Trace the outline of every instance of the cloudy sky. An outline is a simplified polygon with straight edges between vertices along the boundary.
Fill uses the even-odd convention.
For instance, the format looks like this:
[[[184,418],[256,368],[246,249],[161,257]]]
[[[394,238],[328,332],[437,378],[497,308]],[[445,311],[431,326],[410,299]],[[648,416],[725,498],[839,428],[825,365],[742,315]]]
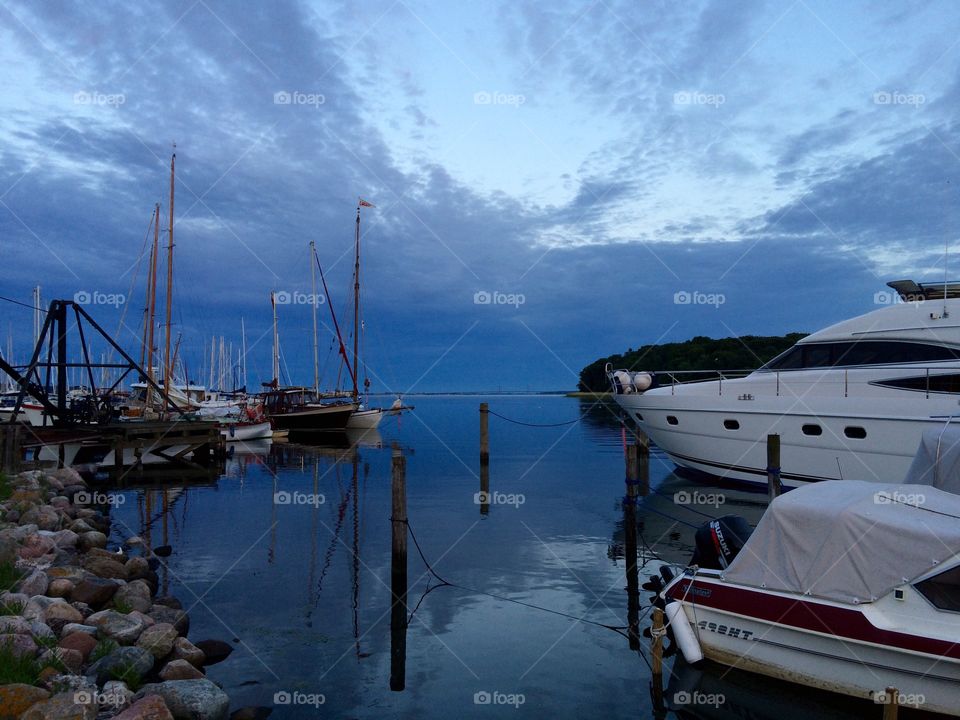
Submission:
[[[356,199],[370,200],[363,222],[364,347],[373,391],[571,388],[581,367],[600,356],[645,344],[692,337],[808,331],[875,308],[889,279],[941,279],[960,265],[960,113],[958,85],[960,6],[953,2],[851,3],[817,2],[506,2],[228,3],[204,0],[147,3],[0,2],[0,295],[29,303],[32,286],[41,284],[44,298],[85,298],[88,311],[139,357],[145,290],[144,242],[155,203],[161,204],[167,230],[170,153],[176,142],[174,331],[194,379],[204,380],[210,336],[222,335],[239,349],[241,318],[247,330],[249,383],[270,379],[270,291],[292,301],[278,308],[285,381],[312,383],[309,241],[314,240],[330,284],[330,300],[347,322]],[[0,340],[22,356],[32,331],[30,310],[0,301]],[[336,375],[327,308],[321,307],[320,361],[329,383]]]

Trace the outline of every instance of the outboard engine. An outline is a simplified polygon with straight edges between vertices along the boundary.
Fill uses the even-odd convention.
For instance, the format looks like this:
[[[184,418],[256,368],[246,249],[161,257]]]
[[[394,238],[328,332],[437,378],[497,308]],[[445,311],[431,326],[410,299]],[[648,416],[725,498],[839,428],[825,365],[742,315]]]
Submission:
[[[743,517],[732,515],[727,515],[703,524],[695,533],[695,549],[691,564],[705,569],[724,570],[733,561],[752,533],[752,528]]]

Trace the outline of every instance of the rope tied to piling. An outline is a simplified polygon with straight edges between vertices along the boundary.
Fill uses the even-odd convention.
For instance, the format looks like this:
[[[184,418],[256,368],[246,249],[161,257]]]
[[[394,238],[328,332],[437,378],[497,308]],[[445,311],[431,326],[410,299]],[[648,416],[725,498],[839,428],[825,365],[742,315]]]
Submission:
[[[519,425],[529,427],[540,427],[544,428],[551,427],[557,427],[571,425],[579,422],[582,418],[582,416],[570,421],[555,423],[548,423],[544,424],[536,423],[531,423],[517,420],[507,417],[492,410],[487,409],[488,413],[506,421]]]

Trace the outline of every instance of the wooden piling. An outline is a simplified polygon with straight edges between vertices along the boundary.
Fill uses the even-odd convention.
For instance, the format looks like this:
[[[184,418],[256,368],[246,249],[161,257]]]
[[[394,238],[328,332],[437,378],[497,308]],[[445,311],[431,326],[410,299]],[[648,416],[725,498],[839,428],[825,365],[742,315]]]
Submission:
[[[626,496],[623,503],[624,527],[624,546],[627,599],[628,639],[630,650],[640,651],[639,616],[639,593],[638,560],[636,517],[636,501],[638,494],[638,483],[628,479],[626,485]]]
[[[771,502],[782,493],[781,475],[780,434],[767,434],[767,469],[768,491],[768,499]]]
[[[640,448],[637,444],[629,444],[626,448],[626,479],[628,483],[635,482],[639,479],[639,474],[640,456],[639,452]]]
[[[391,593],[392,597],[391,612],[391,667],[389,684],[392,691],[403,691],[405,687],[406,638],[407,618],[407,516],[405,478],[405,458],[399,448],[394,447],[392,459],[392,523]]]
[[[488,516],[490,509],[490,492],[489,469],[489,465],[485,464],[481,464],[480,471],[480,485],[479,498],[480,512],[481,516]]]
[[[655,607],[653,611],[651,632],[652,640],[652,688],[654,707],[658,708],[663,706],[663,689],[662,662],[664,626],[664,610]]]
[[[481,467],[489,463],[489,413],[488,404],[484,402],[480,404],[480,461]]]
[[[897,720],[899,708],[899,690],[893,687],[887,687],[885,691],[886,699],[887,701],[884,707],[883,714],[883,720]]]
[[[22,451],[20,433],[21,429],[19,424],[0,425],[0,432],[2,432],[2,443],[0,443],[0,453],[2,453],[2,458],[0,458],[0,470],[6,474],[13,475],[19,472]]]

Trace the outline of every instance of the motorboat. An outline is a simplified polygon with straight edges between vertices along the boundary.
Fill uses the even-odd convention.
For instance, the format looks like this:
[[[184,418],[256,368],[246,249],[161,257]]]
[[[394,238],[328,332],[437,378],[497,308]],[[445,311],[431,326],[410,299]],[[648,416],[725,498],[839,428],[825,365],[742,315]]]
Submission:
[[[698,372],[650,372],[606,367],[617,403],[678,466],[730,480],[766,484],[767,473],[765,442],[769,434],[780,435],[782,481],[790,488],[810,481],[852,479],[894,484],[906,473],[923,431],[958,415],[960,392],[960,283],[925,285],[906,280],[888,283],[899,295],[895,303],[813,333],[755,371],[710,371],[708,380]]]
[[[265,411],[273,427],[277,429],[295,431],[342,430],[346,428],[350,416],[359,406],[354,402],[320,402],[314,391],[303,387],[286,387],[271,390],[262,394]]]
[[[885,702],[886,688],[896,688],[899,704],[960,717],[960,494],[960,430],[951,426],[945,431],[927,431],[904,482],[891,484],[862,481],[826,481],[793,490],[773,500],[754,531],[740,517],[728,516],[707,522],[697,533],[695,554],[689,566],[677,573],[660,570],[668,581],[659,594],[678,645],[690,663],[704,658],[731,667],[850,696]]]

